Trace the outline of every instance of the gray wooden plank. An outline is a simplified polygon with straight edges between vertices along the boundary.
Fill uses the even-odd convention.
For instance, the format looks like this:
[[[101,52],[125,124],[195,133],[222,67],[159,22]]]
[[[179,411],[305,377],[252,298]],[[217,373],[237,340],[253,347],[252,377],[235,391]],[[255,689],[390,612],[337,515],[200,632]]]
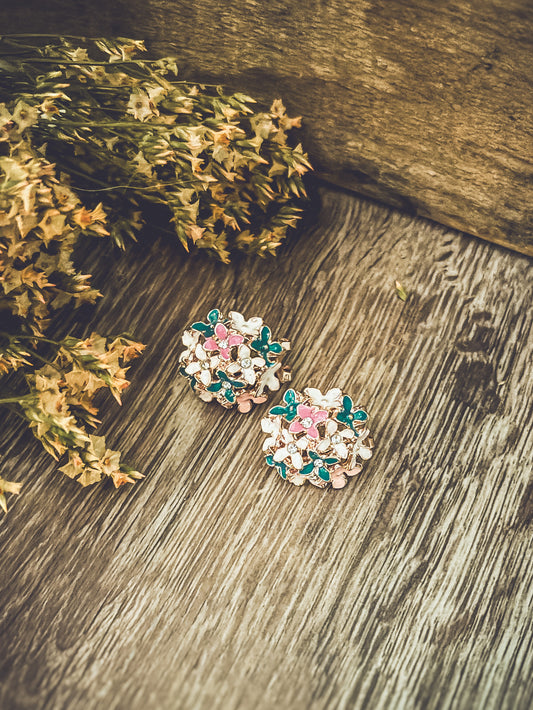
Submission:
[[[215,0],[192,4],[178,0],[149,0],[142,3],[148,44],[159,54],[175,53],[185,76],[232,84],[267,102],[279,93],[293,113],[304,116],[305,145],[315,166],[333,182],[439,222],[533,255],[533,221],[530,206],[533,145],[532,98],[532,67],[533,7],[528,0],[499,1],[463,0],[435,5],[431,0],[337,0],[304,2],[237,0],[221,4]]]
[[[130,0],[116,4],[100,0],[73,9],[70,0],[29,0],[0,7],[1,32],[40,32],[130,36],[146,40],[153,56],[176,55],[182,78],[221,83],[249,93],[267,106],[280,95],[293,115],[304,115],[303,142],[317,170],[332,181],[411,212],[533,255],[533,218],[531,210],[533,64],[532,60],[533,6],[529,0],[461,0],[437,4],[432,0],[316,0],[312,2],[239,0],[191,2],[183,0]]]
[[[531,435],[531,260],[336,190],[320,189],[317,217],[272,260],[242,259],[227,267],[200,256],[186,258],[170,245],[158,240],[150,252],[138,247],[119,257],[103,250],[88,263],[105,294],[90,323],[103,332],[131,328],[149,347],[135,370],[121,410],[111,401],[104,406],[104,423],[111,442],[148,476],[133,488],[95,487],[83,490],[59,474],[36,443],[14,423],[2,428],[2,476],[26,482],[22,493],[0,525],[2,557],[0,625],[0,707],[17,708],[199,708],[528,708],[533,698],[531,601],[533,593]],[[177,372],[180,331],[214,305],[264,317],[278,333],[291,338],[295,388],[341,386],[370,408],[377,449],[364,472],[340,492],[291,487],[264,465],[261,453],[260,408],[245,416],[197,401]],[[396,278],[410,291],[406,304],[394,295]]]

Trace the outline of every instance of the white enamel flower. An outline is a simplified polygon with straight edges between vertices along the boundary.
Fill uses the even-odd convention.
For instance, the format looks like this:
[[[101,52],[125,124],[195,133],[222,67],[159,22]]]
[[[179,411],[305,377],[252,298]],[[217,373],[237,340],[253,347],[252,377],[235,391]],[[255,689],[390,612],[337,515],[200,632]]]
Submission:
[[[257,376],[256,372],[256,368],[261,368],[264,364],[263,358],[259,357],[251,357],[251,349],[245,344],[241,344],[238,349],[238,356],[237,360],[229,365],[227,369],[229,373],[233,375],[238,372],[242,372],[242,377],[247,383],[251,385],[255,384]]]
[[[202,390],[198,392],[198,395],[201,400],[205,402],[209,402],[213,401],[214,398],[215,400],[215,395],[210,392],[206,390]]]
[[[244,319],[243,315],[232,310],[229,314],[233,328],[243,334],[258,336],[263,323],[262,318],[258,317],[254,317],[247,320]]]
[[[263,451],[266,451],[270,448],[275,448],[278,442],[281,428],[281,419],[277,418],[276,419],[264,418],[261,421],[261,426],[264,433],[271,434],[263,443]]]
[[[304,389],[305,394],[309,397],[313,405],[325,408],[342,407],[342,391],[338,388],[331,389],[323,395],[319,389],[309,387]]]
[[[289,471],[287,474],[287,479],[293,484],[297,486],[302,486],[308,481],[308,477],[300,474],[291,472]]]
[[[196,331],[188,330],[183,333],[182,338],[183,346],[184,344],[187,349],[181,352],[179,356],[179,362],[183,362],[189,359],[196,346],[198,341],[199,335]]]
[[[364,429],[366,430],[361,431],[354,446],[353,451],[354,455],[358,454],[362,460],[369,460],[372,456],[372,448],[365,444],[365,441],[369,435],[369,429]]]
[[[339,431],[337,422],[331,419],[326,422],[325,427],[326,437],[320,441],[316,448],[318,453],[323,453],[327,451],[332,450],[339,459],[347,459],[349,452],[347,443],[355,437],[354,431],[350,428],[346,428]]]
[[[307,436],[296,440],[285,428],[281,433],[282,440],[285,445],[275,451],[274,456],[273,454],[274,461],[281,462],[288,458],[295,469],[300,470],[303,468],[303,460],[301,450],[306,448],[308,444]]]
[[[260,385],[258,389],[259,394],[263,392],[265,387],[268,387],[269,390],[273,392],[279,390],[280,386],[280,383],[276,373],[278,372],[281,367],[281,363],[276,363],[276,364],[266,369],[261,376],[260,381]]]
[[[186,330],[182,336],[182,341],[185,346],[191,351],[196,345],[198,341],[199,335],[197,331],[190,330]]]
[[[218,365],[221,359],[217,356],[209,356],[199,343],[194,350],[197,359],[188,364],[185,368],[185,372],[189,375],[193,375],[206,387],[210,385],[212,381],[212,372]]]

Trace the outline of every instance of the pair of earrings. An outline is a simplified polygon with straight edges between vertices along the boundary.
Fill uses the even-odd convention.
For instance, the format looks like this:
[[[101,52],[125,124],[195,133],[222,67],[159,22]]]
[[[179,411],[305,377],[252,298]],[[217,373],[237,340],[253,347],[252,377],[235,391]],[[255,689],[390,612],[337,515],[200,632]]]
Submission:
[[[296,485],[308,482],[320,488],[332,487],[337,489],[345,486],[349,477],[361,472],[364,461],[371,457],[373,444],[368,427],[368,415],[364,408],[354,405],[352,399],[336,387],[323,395],[318,389],[308,387],[301,393],[293,389],[286,389],[281,404],[273,407],[261,422],[262,430],[267,436],[263,446],[267,464],[276,469],[282,478]],[[226,318],[217,308],[208,313],[206,322],[196,322],[184,332],[182,339],[186,348],[180,355],[180,373],[187,377],[194,392],[205,402],[216,401],[227,409],[236,406],[241,413],[248,413],[254,404],[261,404],[267,401],[268,393],[279,390],[281,384],[291,380],[290,370],[282,365],[283,358],[290,349],[290,341],[274,340],[270,329],[258,316],[247,320],[239,313],[232,310]]]

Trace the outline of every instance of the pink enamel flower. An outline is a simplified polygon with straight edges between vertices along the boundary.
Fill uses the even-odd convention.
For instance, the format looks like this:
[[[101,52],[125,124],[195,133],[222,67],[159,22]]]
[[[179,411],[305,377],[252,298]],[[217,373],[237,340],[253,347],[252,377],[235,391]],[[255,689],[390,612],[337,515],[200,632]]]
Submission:
[[[239,345],[243,342],[243,336],[239,334],[229,334],[226,326],[219,322],[215,327],[215,337],[211,337],[206,340],[203,346],[206,351],[218,351],[223,359],[228,360],[230,359],[230,350],[232,346]]]
[[[316,425],[328,418],[328,413],[315,407],[311,407],[300,403],[297,407],[297,414],[299,418],[294,420],[290,425],[289,432],[294,433],[304,432],[305,431],[308,436],[314,439],[319,439],[319,434]]]

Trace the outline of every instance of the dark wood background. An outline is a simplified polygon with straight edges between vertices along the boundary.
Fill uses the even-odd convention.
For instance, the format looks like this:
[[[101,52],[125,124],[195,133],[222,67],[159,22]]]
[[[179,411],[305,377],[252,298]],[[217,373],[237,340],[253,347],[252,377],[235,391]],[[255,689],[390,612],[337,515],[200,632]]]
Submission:
[[[301,2],[244,0],[188,2],[181,0],[135,0],[76,2],[69,0],[25,0],[0,7],[0,32],[58,32],[88,35],[121,35],[144,38],[154,55],[176,54],[183,77],[220,82],[249,93],[267,104],[280,95],[294,115],[304,115],[304,143],[317,169],[331,181],[405,210],[533,255],[532,177],[533,173],[533,5],[529,0],[458,0],[439,4],[431,0],[320,0]]]
[[[31,436],[10,420],[1,420],[2,476],[25,483],[21,494],[0,524],[0,707],[7,709],[209,710],[370,708],[528,710],[533,703],[532,591],[532,294],[531,260],[500,248],[336,190],[321,188],[314,198],[316,211],[275,260],[239,259],[228,267],[199,256],[188,258],[164,240],[118,255],[102,246],[85,264],[105,294],[86,327],[109,333],[129,328],[148,345],[145,356],[135,365],[122,410],[111,400],[104,405],[104,427],[111,444],[148,475],[144,482],[115,491],[110,485],[82,489],[59,473]],[[260,407],[247,417],[197,400],[177,372],[181,330],[214,305],[264,317],[276,332],[291,339],[295,388],[340,386],[370,408],[376,454],[361,474],[341,491],[291,487],[265,465],[261,451]],[[410,294],[405,304],[395,294],[396,278]]]

